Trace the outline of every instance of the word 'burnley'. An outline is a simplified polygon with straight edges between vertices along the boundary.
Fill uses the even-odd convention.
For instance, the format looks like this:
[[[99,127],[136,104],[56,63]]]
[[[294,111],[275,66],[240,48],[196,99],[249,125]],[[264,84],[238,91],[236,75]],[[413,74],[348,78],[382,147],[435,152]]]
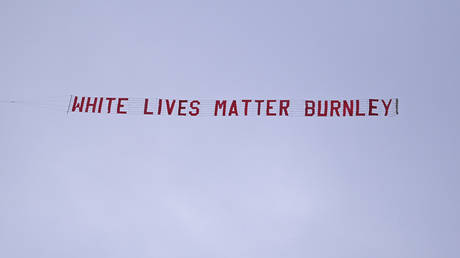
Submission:
[[[83,97],[73,96],[69,103],[69,111],[73,112],[126,114],[131,113],[154,116],[225,116],[229,117],[248,116],[293,116],[316,117],[377,116],[386,116],[398,114],[398,99],[388,99],[342,100],[293,100],[285,99],[281,100],[269,99],[198,100],[149,98],[140,99],[136,98],[94,97]]]

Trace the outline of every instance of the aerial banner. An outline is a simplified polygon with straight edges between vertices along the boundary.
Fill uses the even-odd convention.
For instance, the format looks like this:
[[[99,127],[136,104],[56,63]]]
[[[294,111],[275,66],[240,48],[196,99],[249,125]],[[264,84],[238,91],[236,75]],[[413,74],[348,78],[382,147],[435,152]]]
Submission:
[[[188,99],[147,97],[143,98],[89,96],[80,96],[70,95],[66,113],[85,113],[101,115],[108,114],[128,115],[133,114],[153,117],[158,116],[202,117],[284,117],[391,117],[399,114],[399,98],[340,99],[301,99],[251,98],[234,98],[204,99],[192,98]]]

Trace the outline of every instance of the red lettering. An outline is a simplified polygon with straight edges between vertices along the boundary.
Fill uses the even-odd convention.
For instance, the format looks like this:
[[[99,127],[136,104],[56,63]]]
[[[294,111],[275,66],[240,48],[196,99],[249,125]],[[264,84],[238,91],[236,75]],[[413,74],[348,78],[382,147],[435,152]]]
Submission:
[[[108,99],[108,112],[106,113],[111,113],[112,101],[116,99],[117,98],[106,98],[107,101]]]
[[[347,111],[349,116],[353,116],[353,111],[354,101],[352,100],[350,100],[351,103],[349,104],[347,100],[344,100],[343,103],[343,116],[345,116],[348,114],[346,113]]]
[[[161,115],[162,107],[162,99],[159,99],[158,105],[158,109],[157,114],[160,115]]]
[[[95,98],[93,103],[90,103],[91,99],[91,97],[88,97],[87,99],[87,103],[85,112],[88,112],[90,107],[92,107],[92,111],[94,114],[95,110],[97,103],[97,97]]]
[[[336,100],[331,100],[331,107],[330,116],[332,117],[334,114],[334,110],[336,114],[338,116],[340,116],[339,112],[340,104],[341,104],[340,101]],[[336,105],[333,104],[338,104]]]
[[[76,112],[75,111],[77,108],[79,112],[82,112],[83,111],[83,107],[85,102],[85,97],[83,97],[81,98],[81,102],[79,103],[77,103],[78,97],[76,96],[75,95],[74,100],[72,108],[72,112]]]
[[[356,116],[365,116],[365,113],[360,113],[360,101],[358,100],[356,100]]]
[[[313,116],[315,113],[315,102],[311,100],[306,100],[305,103],[305,116]],[[311,113],[307,112],[310,110],[313,112]]]
[[[265,102],[263,101],[265,100],[256,100],[254,101],[258,104],[257,115],[259,115],[260,117],[261,111],[261,103]]]
[[[234,114],[234,115],[238,116],[237,107],[237,101],[235,100],[233,100],[229,110],[228,116],[230,116]]]
[[[148,106],[149,100],[148,98],[145,98],[144,109],[144,114],[147,115],[153,115],[153,112],[149,111],[146,110],[148,110]]]
[[[178,115],[181,116],[186,116],[186,113],[185,113],[180,112],[186,108],[187,107],[183,106],[183,104],[189,102],[186,100],[179,100]]]
[[[199,113],[199,108],[196,106],[193,105],[197,104],[195,105],[200,105],[200,101],[196,100],[193,100],[190,104],[190,108],[196,111],[194,113],[191,111],[188,113],[192,116],[197,116]]]
[[[248,114],[248,105],[251,101],[252,103],[252,100],[242,100],[243,103],[245,103],[244,110],[244,115],[247,116]]]
[[[369,116],[378,116],[378,114],[373,112],[373,110],[377,108],[377,106],[373,105],[373,102],[377,102],[380,100],[376,99],[369,99]]]
[[[327,116],[328,112],[327,113],[328,109],[328,102],[327,100],[323,101],[326,102],[324,104],[324,113],[321,113],[321,102],[322,102],[320,99],[318,102],[318,116]]]
[[[217,116],[218,110],[219,109],[223,109],[223,116],[225,116],[226,108],[226,100],[221,101],[217,100],[216,99],[215,108],[214,116]]]
[[[122,111],[121,108],[125,106],[122,103],[122,101],[126,101],[129,99],[127,98],[120,98],[118,99],[117,112],[119,114],[124,114],[128,113],[126,111]]]
[[[392,101],[392,99],[389,100],[388,104],[386,104],[385,100],[382,99],[383,104],[385,109],[385,116],[389,115],[388,114],[389,108]]]
[[[100,97],[99,100],[98,113],[101,113],[102,109],[103,99],[103,97]]]
[[[280,106],[279,115],[282,116],[284,111],[284,115],[288,116],[288,109],[290,105],[290,100],[280,100]]]
[[[276,102],[276,100],[267,100],[267,104],[266,115],[269,116],[276,116],[276,113],[270,113],[270,110],[273,109],[273,106],[270,104]]]
[[[168,115],[172,115],[172,113],[174,109],[175,103],[177,101],[173,100],[172,100],[171,104],[169,99],[166,99],[166,106]]]

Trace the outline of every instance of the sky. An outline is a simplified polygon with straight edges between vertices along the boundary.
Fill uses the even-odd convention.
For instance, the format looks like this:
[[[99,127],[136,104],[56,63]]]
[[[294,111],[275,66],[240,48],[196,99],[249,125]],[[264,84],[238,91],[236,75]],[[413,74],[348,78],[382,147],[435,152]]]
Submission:
[[[75,114],[65,115],[66,107],[44,108],[38,105],[0,103],[0,257],[19,258],[90,257],[233,257],[295,258],[300,257],[334,258],[387,257],[458,258],[460,233],[459,117],[457,104],[460,66],[460,2],[443,0],[329,1],[22,1],[1,0],[0,8],[0,100],[68,101],[68,95],[91,96],[196,98],[333,99],[400,98],[399,116],[384,118],[266,118],[160,117]]]

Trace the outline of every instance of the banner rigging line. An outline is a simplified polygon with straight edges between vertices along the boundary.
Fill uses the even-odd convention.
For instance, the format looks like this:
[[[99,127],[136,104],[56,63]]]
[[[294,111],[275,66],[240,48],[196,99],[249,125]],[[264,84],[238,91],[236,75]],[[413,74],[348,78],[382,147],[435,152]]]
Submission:
[[[0,100],[0,103],[13,104],[19,104],[65,112],[67,115],[81,113],[101,115],[105,114],[154,116],[204,117],[391,117],[399,115],[399,98],[338,99],[317,99],[239,98],[202,99],[196,98],[167,98],[149,97],[141,98],[119,97],[82,96],[70,95],[66,97],[58,97],[42,98],[28,101],[10,100]]]

